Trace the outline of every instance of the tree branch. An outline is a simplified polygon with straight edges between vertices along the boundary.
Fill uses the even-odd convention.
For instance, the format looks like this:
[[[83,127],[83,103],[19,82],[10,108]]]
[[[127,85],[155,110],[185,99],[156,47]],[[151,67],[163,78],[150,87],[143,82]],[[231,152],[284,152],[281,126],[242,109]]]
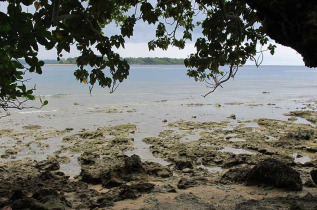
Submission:
[[[58,20],[59,6],[59,1],[61,0],[53,0],[53,8],[52,21],[52,25],[55,26],[58,24]]]

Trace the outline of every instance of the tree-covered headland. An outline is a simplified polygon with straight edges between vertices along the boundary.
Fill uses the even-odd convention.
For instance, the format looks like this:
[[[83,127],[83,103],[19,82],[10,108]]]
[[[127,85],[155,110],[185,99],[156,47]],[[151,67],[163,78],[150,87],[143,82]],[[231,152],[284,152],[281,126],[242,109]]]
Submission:
[[[170,58],[149,57],[140,57],[136,58],[130,57],[126,57],[128,58],[124,58],[128,63],[129,65],[133,64],[140,65],[183,65],[184,63],[184,59]],[[60,59],[59,63],[62,64],[76,64],[77,57],[74,58]]]

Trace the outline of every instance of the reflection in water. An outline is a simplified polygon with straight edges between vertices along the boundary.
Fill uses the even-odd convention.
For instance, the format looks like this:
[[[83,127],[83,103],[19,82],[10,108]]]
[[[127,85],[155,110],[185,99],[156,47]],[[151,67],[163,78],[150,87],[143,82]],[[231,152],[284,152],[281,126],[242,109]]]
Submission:
[[[224,170],[220,167],[207,167],[201,164],[202,165],[197,166],[197,168],[207,169],[209,171],[207,172],[214,173],[219,173],[223,171]]]
[[[300,157],[302,156],[298,157],[298,154],[297,153],[293,153],[294,161],[295,163],[299,163],[304,164],[311,161],[311,158],[307,156]]]
[[[242,149],[239,149],[227,147],[225,147],[225,148],[218,151],[223,152],[230,152],[236,154],[252,154],[252,155],[256,153],[252,152]]]

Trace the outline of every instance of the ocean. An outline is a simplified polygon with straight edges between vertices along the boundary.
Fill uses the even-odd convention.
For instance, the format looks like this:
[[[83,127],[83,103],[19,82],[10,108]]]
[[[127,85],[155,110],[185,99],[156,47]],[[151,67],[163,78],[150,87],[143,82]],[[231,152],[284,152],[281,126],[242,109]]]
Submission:
[[[40,125],[45,127],[59,129],[74,128],[74,132],[84,129],[94,130],[99,127],[130,123],[137,124],[137,132],[133,134],[135,150],[126,152],[130,154],[138,154],[144,160],[151,160],[165,164],[169,164],[162,159],[154,158],[149,150],[149,146],[141,140],[145,137],[156,136],[167,127],[165,122],[173,122],[178,120],[197,121],[221,121],[244,122],[249,126],[257,126],[249,120],[260,118],[268,118],[284,120],[289,119],[284,114],[294,110],[308,110],[315,109],[317,101],[317,70],[307,68],[303,66],[261,66],[257,68],[253,66],[246,66],[240,69],[235,78],[229,81],[207,97],[203,97],[210,89],[206,87],[206,83],[196,82],[186,75],[186,68],[181,65],[132,65],[129,77],[118,88],[113,94],[109,94],[109,90],[95,86],[90,96],[88,85],[79,83],[73,75],[76,65],[44,65],[42,75],[32,74],[26,76],[31,79],[28,85],[37,85],[35,94],[48,101],[48,105],[40,109],[11,110],[11,116],[2,118],[0,129],[14,128],[19,129],[26,125]],[[28,150],[20,152],[16,158],[44,159],[61,145],[61,136],[48,141],[49,147],[39,154],[32,153]],[[40,106],[39,98],[29,104],[35,106]],[[71,170],[74,174],[74,167],[64,166],[64,171]],[[79,166],[74,155],[71,164]],[[236,120],[227,118],[232,114],[236,115]],[[303,119],[299,119],[297,123],[309,123]],[[198,137],[194,135],[188,137],[189,141]]]

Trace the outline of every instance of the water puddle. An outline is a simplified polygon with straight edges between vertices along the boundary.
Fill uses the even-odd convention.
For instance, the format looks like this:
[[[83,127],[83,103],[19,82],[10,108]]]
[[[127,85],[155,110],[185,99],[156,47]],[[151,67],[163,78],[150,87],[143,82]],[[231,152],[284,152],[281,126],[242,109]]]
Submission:
[[[142,130],[144,129],[145,130],[147,126],[151,126],[151,124],[145,124],[139,126],[139,131],[129,136],[130,137],[134,138],[134,150],[126,151],[125,150],[124,154],[130,156],[134,154],[138,155],[141,159],[143,161],[149,161],[158,163],[165,166],[169,165],[170,163],[166,161],[161,158],[157,158],[153,156],[152,152],[150,150],[150,145],[142,141],[142,139],[148,136],[148,132]],[[163,131],[165,129],[162,127],[156,126],[157,130],[156,131],[158,136],[159,132]]]
[[[240,138],[230,138],[229,141],[232,142],[244,142],[247,140]]]
[[[191,142],[199,140],[199,135],[195,134],[189,134],[185,136],[180,139],[180,142]]]
[[[197,166],[197,168],[200,168],[208,170],[208,172],[213,173],[219,173],[223,171],[224,170],[220,167],[207,167],[201,164],[202,165]]]
[[[278,139],[272,136],[266,135],[265,136],[265,141],[274,141],[278,140]]]
[[[153,155],[150,151],[146,152],[143,151],[146,151],[146,148],[137,148],[137,149],[130,151],[125,151],[124,154],[128,156],[137,155],[141,158],[142,161],[146,161],[155,162],[165,166],[169,165],[170,163],[161,158],[157,158],[153,156]]]
[[[242,149],[239,149],[227,147],[224,148],[218,151],[223,152],[230,152],[236,154],[252,154],[252,155],[256,153],[252,152]]]
[[[295,163],[299,163],[304,164],[311,161],[311,158],[307,156],[300,157],[302,156],[298,157],[298,154],[297,153],[293,153],[294,161]]]
[[[70,176],[70,178],[74,178],[75,176],[79,175],[81,171],[81,167],[78,161],[78,156],[79,158],[80,154],[77,154],[71,157],[69,155],[70,162],[66,164],[60,164],[60,171],[61,171],[65,173],[65,175]]]

